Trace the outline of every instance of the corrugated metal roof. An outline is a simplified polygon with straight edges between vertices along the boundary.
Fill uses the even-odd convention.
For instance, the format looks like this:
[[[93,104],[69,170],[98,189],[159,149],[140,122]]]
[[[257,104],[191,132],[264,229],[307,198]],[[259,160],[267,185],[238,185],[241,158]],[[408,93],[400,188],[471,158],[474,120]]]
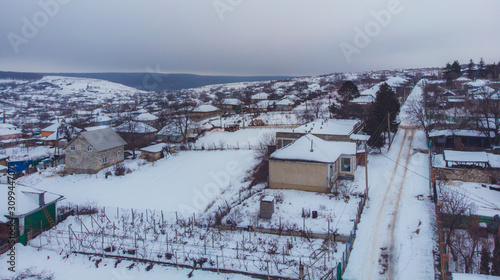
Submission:
[[[113,129],[109,128],[105,128],[101,129],[82,132],[80,135],[86,139],[90,143],[92,147],[98,151],[101,151],[121,146],[126,145],[126,141],[121,138]]]

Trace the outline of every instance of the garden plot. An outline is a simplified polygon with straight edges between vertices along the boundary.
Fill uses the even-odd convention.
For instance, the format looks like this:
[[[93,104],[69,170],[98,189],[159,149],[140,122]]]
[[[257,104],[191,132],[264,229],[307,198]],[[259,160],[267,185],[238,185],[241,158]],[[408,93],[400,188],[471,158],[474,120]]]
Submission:
[[[275,134],[280,129],[264,128],[249,128],[247,129],[243,129],[233,132],[227,132],[219,130],[214,130],[207,133],[194,144],[194,148],[199,149],[203,147],[206,149],[244,149],[254,149],[261,148],[261,142],[272,137],[274,138]]]
[[[93,203],[99,206],[108,206],[144,209],[155,209],[167,211],[177,211],[185,213],[203,213],[209,203],[228,190],[235,188],[240,188],[247,171],[255,164],[251,151],[239,151],[190,151],[182,152],[156,162],[143,165],[141,160],[126,161],[126,165],[133,169],[133,172],[124,176],[110,176],[106,179],[105,170],[93,175],[74,175],[64,176],[41,174],[35,174],[19,178],[18,183],[28,185],[65,196],[70,203],[83,204]],[[112,166],[109,170],[113,170]]]
[[[354,181],[340,181],[335,189],[335,193],[325,194],[294,190],[264,189],[262,185],[257,185],[251,190],[243,189],[233,195],[226,195],[230,199],[225,201],[218,200],[212,209],[216,208],[225,210],[229,210],[229,214],[225,217],[224,222],[241,227],[248,227],[284,230],[308,231],[316,233],[334,233],[341,235],[348,236],[353,228],[362,194],[364,194],[365,186],[364,167],[358,166]],[[259,219],[260,199],[268,194],[276,199],[274,213],[271,219]],[[312,217],[312,211],[317,211],[317,218]]]
[[[447,182],[443,182],[447,188],[458,192],[465,195],[470,202],[474,203],[477,208],[474,214],[483,216],[492,217],[496,215],[500,215],[500,191],[496,191],[489,188],[491,187],[500,190],[500,186],[496,185],[487,185],[480,183],[469,182],[455,181],[451,181]]]
[[[59,252],[70,258],[71,252],[125,259],[136,261],[140,260],[175,266],[194,267],[217,270],[216,269],[293,278],[298,278],[300,264],[304,265],[306,271],[313,280],[335,268],[343,253],[336,250],[337,243],[308,237],[271,235],[248,231],[221,231],[215,228],[206,227],[203,220],[198,220],[195,216],[186,218],[176,217],[173,223],[165,219],[160,212],[117,209],[105,208],[92,215],[71,216],[65,221],[59,224],[57,229],[47,231],[30,241],[29,246]]]

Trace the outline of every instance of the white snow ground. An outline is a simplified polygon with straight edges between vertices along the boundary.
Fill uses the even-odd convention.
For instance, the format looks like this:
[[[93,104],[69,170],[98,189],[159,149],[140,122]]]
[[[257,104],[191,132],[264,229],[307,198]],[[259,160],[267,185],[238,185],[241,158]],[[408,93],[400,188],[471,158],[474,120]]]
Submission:
[[[389,151],[383,150],[382,154],[372,154],[369,158],[369,168],[370,190],[368,203],[362,216],[353,250],[343,279],[434,279],[434,260],[433,251],[436,238],[434,227],[433,204],[426,198],[429,194],[429,162],[427,154],[414,152],[413,148],[425,147],[425,136],[422,131],[402,127],[396,135]],[[403,114],[403,124],[412,124],[407,119],[407,115]],[[412,94],[420,94],[421,90],[416,86]]]
[[[190,215],[194,212],[202,213],[210,202],[218,196],[224,190],[231,187],[239,188],[247,170],[255,164],[251,151],[245,150],[237,151],[193,151],[181,152],[155,162],[153,167],[150,162],[145,166],[136,166],[136,171],[121,177],[111,176],[106,180],[102,171],[95,175],[78,175],[45,177],[44,173],[19,178],[18,182],[65,196],[69,202],[80,204],[94,203],[98,206],[103,206],[142,209],[154,209],[166,211],[179,211]]]

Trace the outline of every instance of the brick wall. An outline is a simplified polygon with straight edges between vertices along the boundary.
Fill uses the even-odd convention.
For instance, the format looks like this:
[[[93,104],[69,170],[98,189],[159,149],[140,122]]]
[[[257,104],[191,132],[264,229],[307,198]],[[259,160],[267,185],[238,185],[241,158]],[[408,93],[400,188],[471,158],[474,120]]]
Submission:
[[[88,151],[89,142],[85,138],[78,136],[71,144],[71,146],[75,146],[75,151],[71,150],[70,145],[66,149],[66,167],[65,171],[69,173],[86,173],[93,174],[104,168],[111,166],[124,160],[124,147],[122,146],[102,151],[98,151],[92,148],[92,151]],[[103,157],[107,157],[107,163],[103,162]]]
[[[437,179],[442,180],[458,180],[468,182],[473,182],[491,184],[497,183],[500,178],[500,168],[478,169],[473,169],[451,168],[443,168],[433,167],[434,172]]]

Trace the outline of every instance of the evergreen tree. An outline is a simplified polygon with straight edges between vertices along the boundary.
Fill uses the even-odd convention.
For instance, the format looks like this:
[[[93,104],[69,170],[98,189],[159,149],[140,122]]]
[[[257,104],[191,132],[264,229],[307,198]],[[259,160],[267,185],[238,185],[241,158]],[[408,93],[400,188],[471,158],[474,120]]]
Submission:
[[[475,68],[475,64],[473,60],[471,58],[467,66],[467,72],[466,70],[467,76],[468,78],[472,79],[476,76],[474,74]]]
[[[461,67],[458,61],[456,59],[451,66],[451,73],[453,73],[457,78],[461,76],[462,75],[461,68]]]
[[[500,276],[500,243],[499,238],[497,235],[495,238],[495,246],[493,252],[492,261],[491,259],[492,264],[491,271],[491,275],[498,276]]]
[[[482,57],[478,65],[478,77],[481,78],[485,78],[486,76],[486,66],[484,61]]]
[[[341,87],[338,91],[339,96],[337,98],[337,102],[338,102],[343,106],[350,102],[352,100],[360,96],[360,93],[358,87],[351,81],[345,81]]]
[[[487,247],[485,246],[483,246],[481,252],[480,270],[480,274],[489,275],[490,273],[490,268],[491,258],[490,253]]]
[[[396,117],[400,110],[400,105],[395,93],[387,83],[383,83],[380,87],[376,94],[376,98],[370,109],[370,112],[365,123],[365,132],[371,136],[369,143],[371,147],[379,148],[383,146],[384,142],[379,139],[380,134],[388,130],[386,117],[387,117],[389,113],[391,131],[396,131],[398,126],[396,121]]]

